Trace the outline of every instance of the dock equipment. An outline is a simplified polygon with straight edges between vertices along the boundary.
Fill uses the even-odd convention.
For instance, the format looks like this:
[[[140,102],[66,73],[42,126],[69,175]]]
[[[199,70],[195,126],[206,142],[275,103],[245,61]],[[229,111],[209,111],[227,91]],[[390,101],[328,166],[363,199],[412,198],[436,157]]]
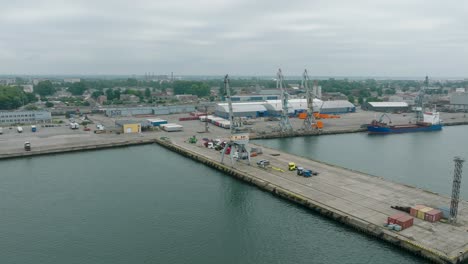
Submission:
[[[24,148],[26,151],[30,151],[31,150],[31,146],[30,142],[26,141],[24,144]]]
[[[257,162],[257,165],[260,167],[265,168],[269,166],[270,165],[270,161],[268,160],[261,160]]]
[[[278,88],[281,90],[282,112],[281,111],[280,128],[281,132],[285,133],[289,133],[293,131],[293,128],[290,122],[289,118],[288,107],[288,103],[289,95],[283,86],[284,86],[284,81],[283,83],[284,78],[281,69],[279,69],[277,73],[277,90]]]
[[[304,168],[302,167],[297,167],[297,174],[298,176],[302,176],[303,174]]]
[[[293,162],[289,162],[288,167],[289,171],[293,171],[297,169],[296,164]]]
[[[309,84],[309,78],[308,74],[307,69],[305,69],[303,75],[302,83],[302,87],[305,88],[306,92],[307,102],[307,111],[306,115],[307,115],[304,120],[304,129],[308,131],[309,131],[320,128],[316,125],[316,121],[314,116],[313,101],[313,100],[316,96],[317,95],[313,93],[309,87],[308,82]]]
[[[224,86],[226,94],[226,97],[228,101],[230,127],[230,139],[226,143],[222,152],[221,157],[221,163],[225,162],[224,161],[224,155],[227,154],[227,150],[229,149],[231,150],[229,154],[232,167],[234,164],[234,152],[241,153],[246,153],[247,161],[250,166],[251,157],[250,153],[247,148],[247,145],[249,141],[249,133],[239,133],[238,127],[241,122],[235,122],[233,112],[232,102],[230,89],[229,84],[229,77],[226,73],[224,80]],[[237,149],[237,151],[234,150]]]
[[[191,137],[188,139],[188,142],[191,144],[196,144],[198,140],[197,139],[195,135]]]
[[[461,182],[462,172],[464,159],[460,157],[455,157],[454,159],[455,165],[452,192],[450,210],[450,219],[449,219],[451,223],[456,223],[457,221],[458,209],[459,197]],[[427,81],[427,76],[426,78],[426,83]]]
[[[272,169],[277,171],[284,172],[284,170],[280,168],[276,167],[272,167]]]

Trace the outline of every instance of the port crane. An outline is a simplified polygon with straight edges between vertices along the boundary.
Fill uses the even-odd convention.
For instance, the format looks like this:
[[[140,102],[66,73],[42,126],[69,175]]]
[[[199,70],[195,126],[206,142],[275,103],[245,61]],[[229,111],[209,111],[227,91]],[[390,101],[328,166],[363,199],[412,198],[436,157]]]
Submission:
[[[305,120],[304,118],[304,129],[309,131],[315,129],[316,129],[316,121],[314,116],[313,101],[316,95],[316,91],[312,92],[308,84],[310,79],[309,78],[308,74],[307,69],[305,69],[303,75],[301,86],[305,88],[306,92],[307,104],[307,116]],[[316,90],[316,88],[314,85],[314,90]]]
[[[224,157],[227,153],[229,148],[229,155],[231,162],[231,166],[234,166],[234,157],[238,160],[242,160],[246,158],[248,161],[249,166],[250,164],[250,153],[247,148],[249,140],[249,133],[239,133],[236,129],[238,124],[235,120],[233,112],[232,102],[230,89],[229,84],[229,76],[226,74],[224,78],[224,86],[226,94],[226,98],[228,102],[229,115],[230,127],[230,138],[226,143],[222,151],[221,158],[221,163],[224,163]],[[237,153],[237,157],[235,157],[235,153]]]
[[[288,114],[288,103],[289,95],[285,89],[284,86],[284,78],[281,69],[279,69],[277,73],[277,78],[276,83],[277,89],[281,89],[281,96],[282,108],[280,122],[280,131],[283,132],[288,133],[293,131],[293,128],[290,122]]]

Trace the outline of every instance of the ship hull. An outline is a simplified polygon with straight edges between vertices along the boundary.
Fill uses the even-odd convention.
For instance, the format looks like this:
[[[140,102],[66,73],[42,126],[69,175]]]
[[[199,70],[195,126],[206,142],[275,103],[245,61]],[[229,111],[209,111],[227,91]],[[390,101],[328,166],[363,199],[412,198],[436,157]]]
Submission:
[[[391,134],[400,133],[421,132],[438,131],[442,130],[442,125],[440,124],[436,124],[434,125],[424,126],[416,125],[410,126],[412,125],[402,126],[393,126],[388,127],[380,126],[375,126],[369,125],[367,128],[369,134]]]

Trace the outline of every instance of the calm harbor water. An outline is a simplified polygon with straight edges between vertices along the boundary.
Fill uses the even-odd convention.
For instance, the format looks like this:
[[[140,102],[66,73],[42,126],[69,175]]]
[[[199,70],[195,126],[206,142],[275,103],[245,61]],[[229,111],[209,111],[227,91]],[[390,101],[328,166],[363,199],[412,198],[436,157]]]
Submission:
[[[0,161],[0,263],[240,263],[426,263],[426,261],[371,237],[366,236],[335,222],[190,160],[155,145]],[[451,159],[454,154],[467,155],[467,143],[463,139],[468,133],[468,127],[447,128],[441,133],[426,133],[372,137],[362,134],[272,140],[261,142],[294,153],[387,177],[393,180],[417,185],[441,192],[450,191]]]

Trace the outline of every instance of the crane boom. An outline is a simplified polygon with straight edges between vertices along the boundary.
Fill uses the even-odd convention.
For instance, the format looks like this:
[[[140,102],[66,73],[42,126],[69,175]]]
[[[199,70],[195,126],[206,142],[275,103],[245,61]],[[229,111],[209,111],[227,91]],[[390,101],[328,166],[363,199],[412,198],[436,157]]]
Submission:
[[[292,132],[293,130],[292,126],[289,119],[288,112],[288,103],[289,95],[285,89],[284,88],[284,78],[281,69],[279,69],[277,73],[277,86],[281,91],[281,95],[282,107],[280,125],[281,132]]]
[[[313,105],[313,100],[315,96],[315,93],[311,91],[311,90],[308,84],[310,80],[308,74],[307,69],[305,69],[303,74],[302,85],[305,89],[306,90],[307,106],[307,116],[305,120],[304,118],[304,129],[307,130],[311,130],[315,127],[312,126],[315,124],[314,112]]]

